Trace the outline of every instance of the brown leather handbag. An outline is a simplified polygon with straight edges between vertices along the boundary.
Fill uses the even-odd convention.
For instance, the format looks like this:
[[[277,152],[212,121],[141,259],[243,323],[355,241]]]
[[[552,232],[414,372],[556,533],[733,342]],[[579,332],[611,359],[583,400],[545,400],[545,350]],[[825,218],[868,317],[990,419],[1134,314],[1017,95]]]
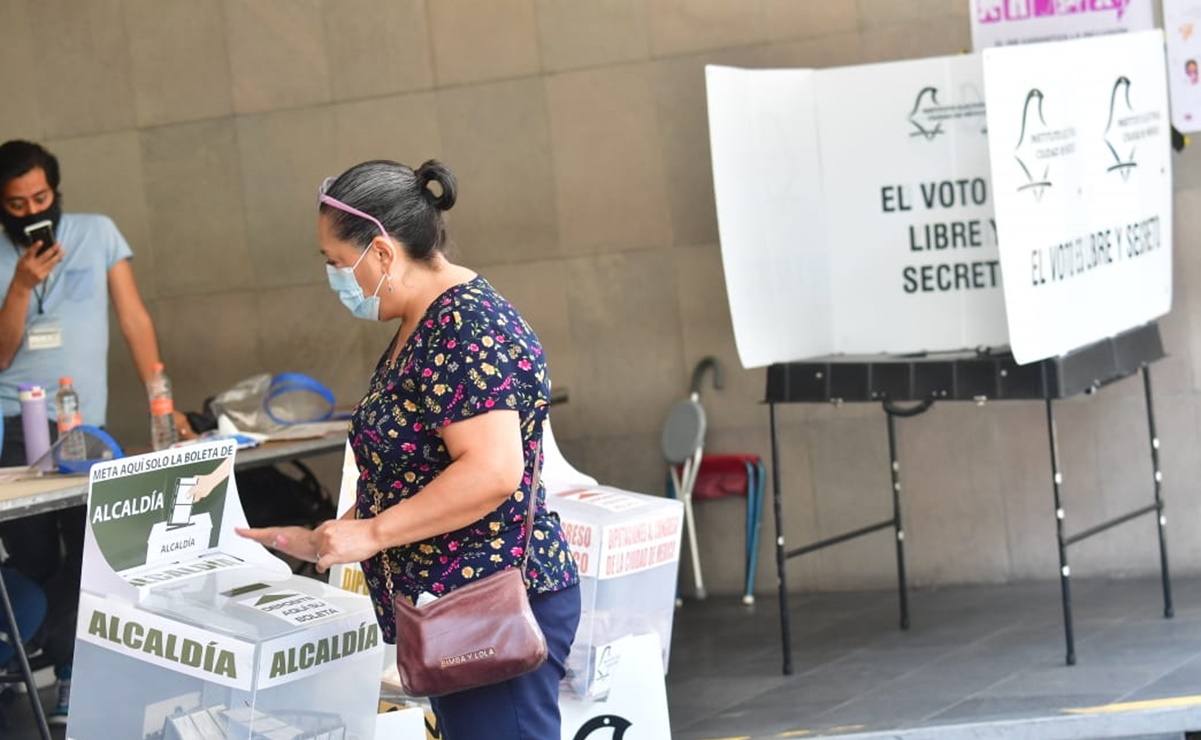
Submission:
[[[531,541],[539,482],[539,445],[523,528],[525,546],[520,564],[460,587],[421,607],[414,607],[403,595],[394,595],[397,662],[402,687],[411,696],[440,696],[501,682],[537,670],[547,659],[546,641],[529,605],[525,576]]]

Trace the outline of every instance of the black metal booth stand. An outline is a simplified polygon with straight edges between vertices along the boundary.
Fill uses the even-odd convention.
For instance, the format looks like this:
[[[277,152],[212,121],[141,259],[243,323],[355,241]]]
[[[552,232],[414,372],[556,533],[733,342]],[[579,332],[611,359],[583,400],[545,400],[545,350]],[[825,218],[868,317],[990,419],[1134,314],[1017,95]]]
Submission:
[[[786,560],[892,527],[895,537],[901,629],[909,629],[909,617],[904,555],[905,538],[900,505],[901,487],[896,438],[896,419],[918,415],[942,400],[1044,400],[1050,455],[1066,647],[1066,664],[1076,664],[1067,548],[1077,542],[1149,513],[1156,513],[1165,619],[1173,616],[1165,534],[1158,437],[1156,431],[1149,364],[1165,356],[1157,324],[1151,323],[1060,357],[1019,366],[1009,353],[995,355],[976,353],[932,357],[884,357],[853,361],[813,361],[778,364],[768,367],[766,398],[770,411],[773,498],[784,675],[793,673],[786,571]],[[893,518],[796,548],[786,549],[784,541],[776,404],[812,402],[881,402],[886,418],[890,460]],[[1153,476],[1153,500],[1141,508],[1071,535],[1066,533],[1054,408],[1054,401],[1093,391],[1141,371],[1143,380]],[[912,407],[897,406],[901,402],[917,402]]]

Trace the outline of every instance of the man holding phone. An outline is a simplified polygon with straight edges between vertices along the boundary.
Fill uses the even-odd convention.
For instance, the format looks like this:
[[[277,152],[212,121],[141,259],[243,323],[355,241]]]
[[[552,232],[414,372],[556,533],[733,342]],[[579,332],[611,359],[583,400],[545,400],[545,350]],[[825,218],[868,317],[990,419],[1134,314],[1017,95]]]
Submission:
[[[106,422],[109,299],[143,384],[160,358],[153,323],[140,295],[131,265],[132,250],[113,222],[104,215],[63,213],[58,160],[37,143],[15,140],[0,145],[0,280],[6,291],[0,307],[0,404],[4,417],[3,446],[0,450],[0,465],[26,464],[17,385],[38,382],[52,398],[61,377],[71,377],[80,397],[83,424],[103,427]],[[54,664],[59,681],[58,704],[50,719],[65,722],[68,706],[84,529],[84,506],[0,523],[0,534],[11,559],[6,563],[45,587],[50,607],[43,629],[43,651]]]

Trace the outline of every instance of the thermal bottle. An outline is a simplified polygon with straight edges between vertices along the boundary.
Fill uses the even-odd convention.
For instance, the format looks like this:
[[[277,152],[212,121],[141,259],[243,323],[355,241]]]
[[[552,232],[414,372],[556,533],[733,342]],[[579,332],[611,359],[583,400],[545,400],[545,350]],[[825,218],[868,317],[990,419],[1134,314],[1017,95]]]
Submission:
[[[20,403],[27,464],[32,465],[45,456],[50,447],[50,440],[45,391],[39,384],[19,384],[18,398]],[[53,461],[47,457],[39,467],[48,473],[53,467]]]

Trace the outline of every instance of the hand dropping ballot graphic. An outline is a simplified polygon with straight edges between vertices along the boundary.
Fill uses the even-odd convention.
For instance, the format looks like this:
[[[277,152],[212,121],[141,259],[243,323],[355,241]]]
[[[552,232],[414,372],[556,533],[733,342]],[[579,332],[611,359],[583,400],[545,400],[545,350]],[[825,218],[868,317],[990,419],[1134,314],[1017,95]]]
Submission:
[[[91,469],[82,579],[83,590],[139,602],[154,587],[180,582],[204,574],[224,572],[243,567],[261,568],[287,578],[292,571],[263,547],[237,535],[234,528],[246,525],[233,473],[236,445],[230,441],[219,441],[124,458],[97,465]]]
[[[144,570],[219,549],[231,554],[240,544],[236,536],[222,536],[234,525],[243,518],[236,497],[227,496],[232,473],[234,444],[218,443],[123,459],[92,469],[88,545],[93,545],[114,572],[133,585]]]
[[[180,553],[191,552],[207,547],[212,538],[213,523],[210,514],[197,508],[218,486],[226,482],[232,469],[232,458],[226,458],[212,471],[204,474],[175,477],[168,488],[169,498],[163,502],[169,516],[165,522],[157,522],[153,526],[148,539],[147,562],[157,562]]]

